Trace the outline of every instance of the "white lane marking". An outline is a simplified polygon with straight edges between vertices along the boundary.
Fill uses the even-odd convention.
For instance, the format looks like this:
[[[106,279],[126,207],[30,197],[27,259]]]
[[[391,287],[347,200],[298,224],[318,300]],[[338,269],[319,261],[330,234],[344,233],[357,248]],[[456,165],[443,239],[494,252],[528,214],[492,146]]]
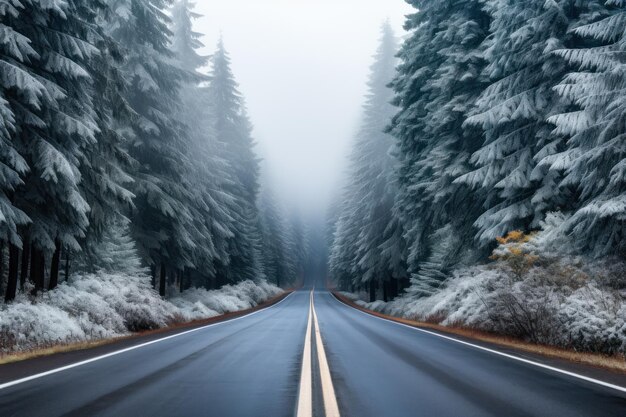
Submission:
[[[318,354],[318,360],[319,364],[325,414],[326,417],[340,417],[339,409],[335,392],[326,355],[324,346],[321,337],[320,329],[314,305],[313,294],[312,292],[312,309],[315,328],[316,343],[316,347]]]
[[[495,350],[467,342],[451,337],[443,335],[427,330],[411,326],[398,322],[373,315],[348,305],[340,301],[331,293],[331,297],[340,304],[349,309],[361,313],[370,317],[382,320],[386,322],[409,328],[410,329],[468,346],[484,351],[531,365],[569,376],[611,389],[626,393],[626,387],[620,386],[575,373],[551,366]]]
[[[312,417],[313,413],[312,406],[313,402],[312,387],[312,369],[311,344],[312,322],[312,293],[311,291],[308,315],[308,321],[304,344],[303,359],[301,371],[301,376],[299,388],[298,403],[296,417]]]
[[[234,322],[241,319],[248,318],[259,313],[266,311],[279,305],[293,294],[293,292],[286,297],[284,299],[273,305],[251,313],[232,319],[204,326],[166,337],[123,349],[86,360],[54,369],[27,377],[5,383],[0,385],[0,390],[5,389],[20,384],[47,376],[104,359],[124,353],[138,349],[164,341],[168,340],[216,326]]]

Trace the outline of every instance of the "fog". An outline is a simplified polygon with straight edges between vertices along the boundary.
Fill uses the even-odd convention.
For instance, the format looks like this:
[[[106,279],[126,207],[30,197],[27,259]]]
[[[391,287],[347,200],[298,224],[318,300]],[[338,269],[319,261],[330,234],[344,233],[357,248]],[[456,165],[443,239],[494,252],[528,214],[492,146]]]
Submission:
[[[258,153],[264,160],[264,169],[279,196],[308,215],[321,213],[338,189],[346,164],[346,155],[358,125],[369,69],[379,36],[379,27],[384,20],[389,19],[400,37],[405,15],[415,10],[401,0],[200,0],[196,4],[196,11],[204,16],[196,21],[196,30],[204,34],[205,53],[210,55],[221,34],[231,55],[234,72],[246,101],[253,124]]]

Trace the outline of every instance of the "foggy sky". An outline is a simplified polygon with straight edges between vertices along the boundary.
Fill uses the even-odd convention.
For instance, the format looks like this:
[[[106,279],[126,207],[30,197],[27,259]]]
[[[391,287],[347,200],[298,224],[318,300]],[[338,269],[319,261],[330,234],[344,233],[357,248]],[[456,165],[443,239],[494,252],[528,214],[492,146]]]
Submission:
[[[264,164],[277,194],[306,213],[323,210],[336,190],[346,166],[346,155],[357,128],[369,70],[378,42],[380,25],[389,18],[400,37],[405,15],[415,10],[402,0],[198,0],[195,10],[205,16],[195,22],[197,32],[204,33],[205,53],[211,54],[221,33],[233,62],[233,69],[246,100],[258,143],[257,152],[265,160]]]

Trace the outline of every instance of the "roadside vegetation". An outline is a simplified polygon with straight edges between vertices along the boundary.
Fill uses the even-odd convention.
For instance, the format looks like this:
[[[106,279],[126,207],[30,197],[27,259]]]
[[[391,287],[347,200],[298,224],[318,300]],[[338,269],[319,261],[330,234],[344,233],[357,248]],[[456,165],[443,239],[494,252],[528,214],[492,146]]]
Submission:
[[[223,314],[250,309],[283,293],[282,289],[263,281],[244,281],[234,285],[227,285],[217,290],[190,289],[182,293],[175,292],[165,301],[151,286],[148,274],[132,275],[100,272],[86,275],[76,275],[68,282],[64,282],[55,289],[37,297],[22,292],[13,303],[0,307],[0,355],[70,344],[97,341],[129,335],[134,332],[152,330],[196,320],[212,318]]]
[[[272,297],[302,277],[306,253],[306,228],[296,216],[284,212],[267,186],[261,187],[261,169],[244,100],[239,90],[224,41],[220,40],[211,56],[200,55],[202,33],[194,32],[194,4],[186,0],[73,0],[49,2],[7,0],[0,7],[0,292],[0,353],[102,339],[249,308]]]
[[[329,217],[330,276],[341,290],[358,294],[366,308],[415,320],[479,330],[578,351],[626,354],[626,160],[624,146],[626,111],[625,89],[626,4],[614,1],[433,1],[411,0],[417,12],[407,17],[406,27],[410,32],[397,51],[386,27],[372,72],[362,125],[353,147],[349,176],[343,193]]]
[[[361,300],[368,294],[349,294],[360,305],[370,310],[397,317],[456,328],[474,329],[539,344],[571,349],[579,351],[622,355],[626,354],[626,263],[617,259],[596,260],[566,251],[573,246],[570,236],[560,233],[562,222],[567,221],[562,214],[552,213],[547,218],[541,231],[530,234],[514,231],[499,240],[489,263],[455,270],[440,285],[434,294],[424,297],[410,291],[390,302],[379,301],[369,302]]]

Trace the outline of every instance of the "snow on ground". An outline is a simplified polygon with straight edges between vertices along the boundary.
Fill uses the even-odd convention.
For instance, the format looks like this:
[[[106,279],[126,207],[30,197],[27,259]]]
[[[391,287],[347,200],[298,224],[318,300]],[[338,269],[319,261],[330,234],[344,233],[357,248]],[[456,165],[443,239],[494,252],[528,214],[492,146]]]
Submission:
[[[284,291],[264,281],[255,282],[245,281],[235,285],[228,285],[218,290],[191,289],[166,300],[162,299],[151,287],[149,276],[131,276],[123,274],[99,273],[90,275],[72,276],[70,283],[63,283],[56,289],[36,298],[23,293],[11,304],[0,306],[0,353],[16,352],[62,344],[87,341],[120,336],[136,331],[160,328],[174,323],[212,317],[226,313],[251,308],[280,294]]]

